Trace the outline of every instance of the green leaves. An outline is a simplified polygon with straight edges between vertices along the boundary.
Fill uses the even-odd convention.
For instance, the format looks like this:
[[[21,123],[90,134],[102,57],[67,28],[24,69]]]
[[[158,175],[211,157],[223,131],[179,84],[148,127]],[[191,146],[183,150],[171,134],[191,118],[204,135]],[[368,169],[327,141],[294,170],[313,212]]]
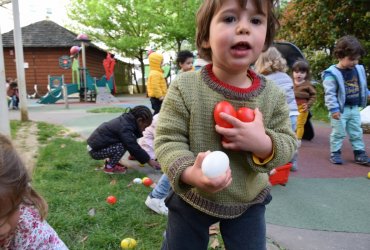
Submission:
[[[366,41],[370,40],[370,32],[365,32],[370,24],[370,18],[366,18],[367,15],[370,15],[367,1],[330,0],[326,1],[316,0],[291,0],[286,6],[282,12],[281,24],[282,24],[279,34],[279,38],[282,38],[294,43],[300,48],[304,48],[308,47],[315,50],[323,50],[328,49],[331,54],[335,41],[339,38],[344,35],[352,34],[362,41]]]
[[[186,40],[190,43],[194,45],[195,29],[195,14],[200,4],[200,0],[177,1],[169,0],[128,0],[124,1],[118,0],[109,0],[105,1],[99,0],[72,0],[68,10],[69,17],[79,23],[85,26],[90,36],[101,39],[113,49],[125,53],[133,54],[133,48],[137,48],[134,53],[136,58],[144,57],[141,53],[151,42],[155,41],[157,46],[165,46],[174,47]]]
[[[313,68],[313,73],[319,75],[321,71],[328,67],[332,62],[331,57],[336,41],[341,37],[345,35],[353,35],[358,38],[367,52],[370,51],[370,32],[368,32],[370,24],[370,20],[369,1],[355,0],[328,0],[324,1],[320,0],[290,0],[281,11],[280,24],[281,22],[281,28],[278,35],[278,39],[286,40],[295,44],[304,51],[306,55],[311,53],[315,54],[322,52],[327,54],[326,65],[324,62],[324,67],[320,69],[316,67],[316,62],[311,60],[313,57],[307,58]],[[370,52],[361,59],[361,63],[366,67],[366,71],[370,72]],[[323,66],[321,62],[319,66]]]
[[[110,49],[127,57],[136,58],[140,61],[142,70],[144,67],[144,60],[147,48],[153,45],[158,48],[162,47],[163,49],[175,48],[179,51],[183,42],[186,41],[194,47],[195,29],[195,14],[200,4],[201,0],[172,1],[174,0],[71,0],[68,10],[68,16],[75,21],[78,27],[79,33],[87,33],[91,39],[100,41],[107,45]],[[143,89],[145,89],[145,77],[142,78]]]

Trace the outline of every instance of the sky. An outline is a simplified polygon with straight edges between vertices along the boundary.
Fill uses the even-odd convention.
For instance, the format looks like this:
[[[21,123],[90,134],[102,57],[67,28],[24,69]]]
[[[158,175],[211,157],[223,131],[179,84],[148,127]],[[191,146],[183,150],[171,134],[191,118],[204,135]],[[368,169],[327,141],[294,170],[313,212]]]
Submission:
[[[33,23],[47,19],[51,20],[63,26],[69,23],[68,18],[66,12],[66,7],[71,0],[18,0],[19,6],[20,17],[20,21],[21,27],[26,26]],[[12,3],[0,7],[0,14],[1,20],[0,25],[1,29],[1,33],[4,33],[13,30],[14,24],[13,18]]]

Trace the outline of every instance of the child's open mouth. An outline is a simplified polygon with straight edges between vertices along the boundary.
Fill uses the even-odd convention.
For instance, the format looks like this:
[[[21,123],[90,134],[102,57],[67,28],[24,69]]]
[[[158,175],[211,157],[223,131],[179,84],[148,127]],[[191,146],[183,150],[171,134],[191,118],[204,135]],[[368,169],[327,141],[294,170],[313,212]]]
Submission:
[[[246,42],[240,42],[238,43],[230,48],[233,48],[231,49],[238,50],[246,50],[250,49],[250,45]]]
[[[232,50],[233,55],[238,56],[243,56],[247,55],[248,52],[251,48],[249,44],[250,43],[244,42],[239,42],[231,47],[231,52]]]

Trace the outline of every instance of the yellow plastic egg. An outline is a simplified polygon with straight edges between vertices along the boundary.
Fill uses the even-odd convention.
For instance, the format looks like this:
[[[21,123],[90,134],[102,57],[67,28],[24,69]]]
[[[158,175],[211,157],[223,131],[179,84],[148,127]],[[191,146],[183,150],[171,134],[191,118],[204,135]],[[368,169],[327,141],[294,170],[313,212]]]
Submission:
[[[121,248],[124,249],[134,249],[137,245],[137,243],[135,239],[131,238],[126,238],[122,240],[121,243]]]

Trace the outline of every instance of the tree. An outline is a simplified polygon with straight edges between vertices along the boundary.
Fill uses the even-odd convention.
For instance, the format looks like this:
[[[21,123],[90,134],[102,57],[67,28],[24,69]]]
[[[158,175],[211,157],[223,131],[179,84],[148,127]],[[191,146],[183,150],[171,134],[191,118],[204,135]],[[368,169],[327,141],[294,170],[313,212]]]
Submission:
[[[179,52],[184,41],[188,41],[193,47],[195,43],[195,37],[196,23],[195,16],[196,18],[196,13],[202,1],[198,0],[177,1],[171,0],[163,0],[159,6],[157,6],[158,17],[161,18],[160,22],[161,24],[158,28],[158,34],[161,36],[156,41],[164,47],[168,46],[174,48]]]
[[[279,38],[287,40],[294,43],[299,47],[305,50],[317,51],[320,50],[327,52],[328,55],[332,55],[336,40],[345,35],[352,35],[358,38],[368,52],[370,52],[370,31],[368,32],[370,24],[370,2],[367,0],[328,0],[324,1],[320,0],[291,0],[282,12],[281,25],[281,29],[279,33]],[[370,53],[362,59],[364,65],[368,67],[366,72],[369,72],[370,58]]]
[[[290,0],[277,0],[276,5],[278,12],[280,13],[282,9],[284,9],[286,7]]]
[[[292,0],[280,12],[282,15],[280,19],[281,27],[278,35],[278,39],[286,40],[294,43],[304,51],[306,58],[310,64],[314,79],[320,81],[321,72],[330,65],[337,62],[332,56],[335,43],[339,38],[345,35],[352,35],[358,38],[368,53],[361,59],[363,64],[366,68],[367,73],[370,73],[370,32],[368,32],[370,24],[370,2],[366,0]],[[317,90],[317,100],[313,108],[315,110],[326,110],[324,100],[323,86],[319,84],[316,88]]]
[[[108,46],[118,52],[122,53],[126,56],[136,58],[140,61],[142,74],[142,80],[143,92],[145,92],[144,63],[144,59],[147,53],[146,49],[152,39],[153,32],[158,25],[159,20],[153,11],[160,2],[159,0],[103,0],[72,0],[68,10],[68,16],[72,19],[83,25],[84,32],[88,33],[92,37],[103,42]]]

